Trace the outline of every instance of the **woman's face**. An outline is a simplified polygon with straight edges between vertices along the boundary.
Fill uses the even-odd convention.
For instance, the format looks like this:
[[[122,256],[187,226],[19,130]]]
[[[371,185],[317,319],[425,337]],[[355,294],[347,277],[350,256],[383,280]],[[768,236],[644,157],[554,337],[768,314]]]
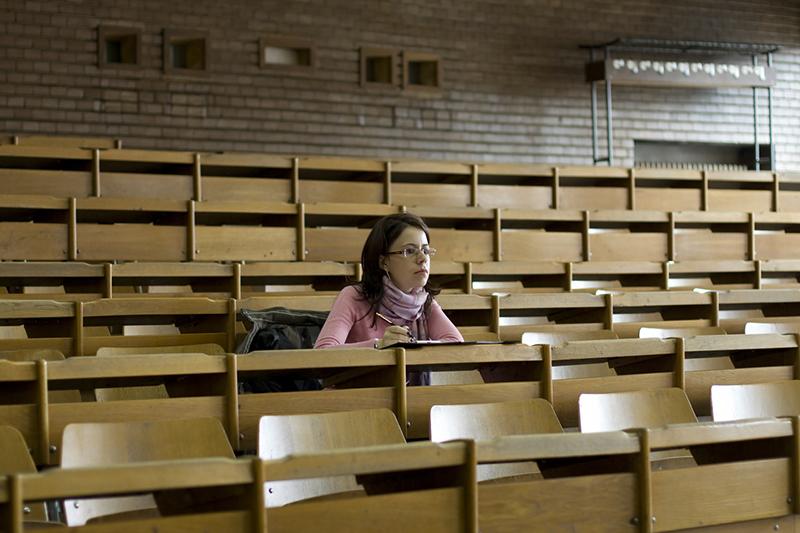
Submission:
[[[416,288],[424,287],[428,280],[430,269],[430,257],[421,250],[429,248],[428,239],[422,230],[413,226],[407,226],[390,246],[386,255],[381,256],[381,267],[387,272],[395,285],[404,292],[409,292]],[[404,249],[408,251],[415,251],[406,257],[402,254],[393,252],[400,252]]]

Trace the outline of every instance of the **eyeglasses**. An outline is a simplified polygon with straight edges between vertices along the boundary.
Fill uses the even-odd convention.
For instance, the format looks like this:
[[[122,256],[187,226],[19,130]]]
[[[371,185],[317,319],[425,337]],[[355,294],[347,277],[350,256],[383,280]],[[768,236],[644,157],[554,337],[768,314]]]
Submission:
[[[416,257],[420,253],[427,257],[431,257],[435,255],[437,250],[433,248],[425,246],[426,247],[419,248],[415,246],[406,246],[400,250],[387,252],[386,251],[385,255],[400,255],[405,258]]]

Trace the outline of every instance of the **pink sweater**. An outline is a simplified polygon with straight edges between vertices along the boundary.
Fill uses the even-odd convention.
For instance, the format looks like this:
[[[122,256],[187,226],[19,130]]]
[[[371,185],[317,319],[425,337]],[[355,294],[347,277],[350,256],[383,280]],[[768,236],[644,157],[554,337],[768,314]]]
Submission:
[[[372,347],[376,341],[383,337],[384,332],[389,325],[381,319],[375,319],[374,314],[367,314],[369,309],[369,303],[361,297],[355,286],[348,286],[343,289],[337,297],[326,321],[315,344],[315,348],[344,347]],[[427,328],[430,339],[455,342],[463,341],[463,337],[458,330],[446,316],[438,303],[434,300],[431,304],[428,314],[427,323]]]

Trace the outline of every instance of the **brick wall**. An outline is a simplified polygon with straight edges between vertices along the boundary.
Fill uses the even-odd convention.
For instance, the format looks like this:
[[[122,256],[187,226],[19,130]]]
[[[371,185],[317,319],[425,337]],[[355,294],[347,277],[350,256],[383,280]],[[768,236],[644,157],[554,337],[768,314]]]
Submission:
[[[800,170],[800,3],[777,0],[674,0],[668,4],[651,0],[401,0],[340,0],[246,1],[174,0],[168,3],[151,0],[0,0],[0,131],[9,134],[54,134],[120,137],[126,146],[198,150],[230,150],[506,162],[550,162],[587,164],[591,162],[589,87],[582,79],[586,53],[578,44],[605,42],[619,36],[778,43],[787,47],[775,56],[778,83],[774,92],[778,169]],[[614,89],[616,163],[632,165],[634,139],[752,143],[752,93],[745,89],[681,90],[624,88]],[[390,89],[367,89],[359,87],[358,48],[366,46],[439,53],[444,66],[444,88],[438,96],[417,96]],[[206,75],[165,74],[162,69],[162,29],[179,28],[208,31],[211,41],[211,72]],[[268,70],[258,67],[258,39],[275,34],[308,38],[317,45],[318,67],[307,74]],[[101,24],[128,25],[142,30],[142,67],[137,69],[97,67],[97,27]],[[766,97],[762,98],[762,142],[766,142]]]

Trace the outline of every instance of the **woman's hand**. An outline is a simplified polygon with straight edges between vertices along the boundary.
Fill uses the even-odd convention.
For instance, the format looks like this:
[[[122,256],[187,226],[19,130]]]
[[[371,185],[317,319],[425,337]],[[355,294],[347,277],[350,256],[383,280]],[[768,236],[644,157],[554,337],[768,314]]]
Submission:
[[[409,329],[403,326],[392,325],[392,326],[387,327],[382,338],[378,340],[375,346],[376,348],[381,349],[395,344],[412,342]]]

